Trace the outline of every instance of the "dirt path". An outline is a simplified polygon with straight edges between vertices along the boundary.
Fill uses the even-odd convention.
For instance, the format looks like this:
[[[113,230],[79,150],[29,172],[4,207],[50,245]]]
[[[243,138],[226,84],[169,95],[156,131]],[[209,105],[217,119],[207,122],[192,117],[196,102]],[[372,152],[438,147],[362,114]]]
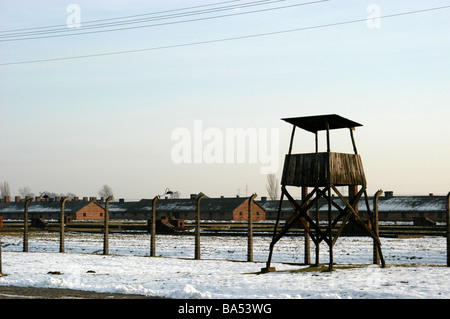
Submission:
[[[45,288],[26,287],[4,286],[0,286],[0,299],[159,299],[161,298],[139,295],[108,293],[100,293],[88,291],[67,289]]]

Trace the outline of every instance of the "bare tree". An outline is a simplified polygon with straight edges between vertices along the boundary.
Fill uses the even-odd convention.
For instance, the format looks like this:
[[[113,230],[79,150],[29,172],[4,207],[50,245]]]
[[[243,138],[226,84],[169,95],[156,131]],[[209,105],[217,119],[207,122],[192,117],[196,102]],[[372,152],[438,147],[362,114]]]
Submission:
[[[76,194],[69,192],[65,195],[65,196],[70,198],[71,200],[76,197]]]
[[[77,196],[73,193],[69,192],[67,194],[63,193],[53,192],[45,191],[43,192],[38,192],[41,194],[41,198],[43,196],[49,197],[47,198],[64,197],[70,197],[68,198],[72,199]]]
[[[31,188],[28,186],[24,186],[18,189],[20,190],[18,190],[19,194],[23,197],[28,197],[26,196],[33,197],[34,197],[34,193],[31,192]]]
[[[276,174],[268,174],[267,177],[267,182],[266,189],[271,200],[276,200],[278,197],[278,191],[279,187],[278,186],[278,180],[275,175]]]
[[[5,182],[0,183],[0,194],[1,198],[4,198],[6,196],[10,196],[10,190],[9,183],[5,181]]]
[[[105,184],[101,188],[98,192],[99,196],[104,198],[108,198],[110,196],[114,195],[111,187]]]

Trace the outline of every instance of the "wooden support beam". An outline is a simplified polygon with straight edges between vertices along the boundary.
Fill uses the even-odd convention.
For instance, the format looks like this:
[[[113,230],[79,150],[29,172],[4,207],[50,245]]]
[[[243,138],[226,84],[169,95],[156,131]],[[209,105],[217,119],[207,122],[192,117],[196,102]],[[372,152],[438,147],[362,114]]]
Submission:
[[[306,264],[310,264],[310,246],[309,223],[302,217],[300,219],[303,224],[305,228],[304,241],[305,241],[304,248],[304,263]],[[308,194],[308,187],[302,187],[302,201],[305,201]],[[305,211],[305,215],[309,216],[309,210]]]
[[[315,152],[318,153],[318,142],[319,144],[318,139],[318,133],[316,130],[315,135]]]
[[[310,226],[314,228],[320,235],[321,233],[319,228],[312,219],[304,214],[305,211],[310,209],[316,201],[318,201],[320,197],[322,197],[326,190],[326,187],[322,190],[316,188],[310,193],[308,195],[303,203],[299,206],[292,196],[288,193],[285,187],[282,187],[282,192],[284,192],[286,196],[289,200],[295,211],[293,215],[286,222],[284,227],[276,237],[275,242],[279,240],[293,225],[298,218],[302,216],[309,222]],[[306,228],[314,242],[317,241],[314,236],[310,231],[310,227],[306,227]],[[316,192],[317,194],[312,201],[311,199]]]
[[[320,244],[317,240],[317,242],[315,242],[315,265],[318,266],[320,261],[319,252],[320,254]],[[319,212],[320,206],[319,201],[316,201],[316,224],[318,229],[320,230],[319,228],[320,216]],[[320,232],[321,231],[316,231],[316,238],[319,238]]]
[[[290,144],[288,152],[289,156],[292,152],[293,144],[295,133],[296,127],[294,124],[291,134]]]
[[[309,241],[310,235],[312,239],[313,237],[313,241],[316,242],[316,236],[310,232],[310,225],[307,219],[309,219],[309,216],[304,215],[299,215],[293,219],[290,228],[296,223],[294,222],[298,220],[298,226],[300,227],[304,227],[305,229],[305,241],[307,236]],[[289,200],[289,202],[294,210],[294,214],[295,214],[299,211],[299,207],[295,200]],[[308,204],[307,202],[308,206],[309,208],[309,202]],[[293,216],[290,217],[293,218]]]
[[[362,189],[350,200],[350,204],[349,202],[345,202],[343,201],[346,207],[345,209],[340,208],[336,203],[336,207],[341,211],[341,214],[337,217],[332,225],[333,226],[335,225],[342,216],[342,215],[346,215],[340,227],[332,240],[332,244],[333,246],[341,234],[353,214],[357,215],[356,210],[355,212],[354,207],[359,200],[361,196],[363,193],[363,189]],[[336,193],[341,199],[341,201],[343,197],[341,193],[335,188],[334,189]]]
[[[333,244],[331,240],[332,240],[332,219],[331,212],[332,214],[331,205],[331,187],[329,187],[328,190],[328,199],[329,197],[328,204],[328,220],[329,228],[328,237],[330,241],[328,244],[329,246],[329,270],[333,270]],[[327,124],[327,131],[328,129],[328,122]]]
[[[333,184],[332,186],[331,186],[336,193],[345,205],[349,208],[349,212],[350,212],[354,215],[352,216],[357,223],[362,226],[365,231],[374,239],[376,240],[379,245],[381,245],[381,242],[380,242],[378,237],[373,234],[372,230],[369,229],[367,225],[363,222],[359,216],[348,202],[336,188]],[[360,192],[365,190],[364,186],[360,191]]]
[[[303,203],[299,206],[286,189],[286,187],[282,184],[281,191],[281,195],[278,212],[276,224],[275,224],[273,237],[269,247],[269,254],[267,262],[266,267],[261,269],[262,272],[266,272],[275,271],[275,268],[270,266],[272,258],[274,246],[278,241],[292,226],[295,222],[299,216],[303,216],[303,212],[305,209],[307,210],[315,204],[325,191],[325,189],[321,191],[317,186],[312,192],[308,194]],[[283,199],[285,195],[293,207],[295,212],[280,231],[281,232],[277,233],[278,229]],[[319,237],[321,233],[320,228],[313,222],[309,216],[305,216],[305,218],[313,227],[316,231],[316,237]],[[307,226],[304,231],[308,232],[311,237],[317,246],[319,244],[310,230]],[[317,193],[316,197],[311,202],[311,198]]]
[[[277,219],[275,225],[273,234],[272,241],[269,247],[269,252],[268,259],[266,263],[266,267],[261,269],[264,272],[271,271],[275,271],[273,267],[270,267],[273,251],[273,247],[274,247],[277,234],[277,230],[279,226],[279,223],[281,215],[282,205],[284,196],[284,192],[282,190],[279,205],[279,206],[277,214]]]
[[[330,153],[330,133],[329,124],[327,120],[326,124],[326,128],[327,144],[327,152]]]
[[[353,147],[354,153],[357,154],[358,154],[356,146],[353,132],[355,130],[354,126],[353,128],[349,128],[350,132],[351,139]]]
[[[378,234],[376,234],[360,219],[359,215],[355,212],[353,208],[345,199],[336,188],[332,185],[333,189],[343,202],[349,209],[349,210],[353,215],[354,221],[364,229],[367,233],[373,239],[375,244],[376,244],[379,255],[380,253],[381,266],[384,268],[385,264],[381,249],[381,242],[378,236]],[[362,191],[365,191],[365,186],[363,186]]]

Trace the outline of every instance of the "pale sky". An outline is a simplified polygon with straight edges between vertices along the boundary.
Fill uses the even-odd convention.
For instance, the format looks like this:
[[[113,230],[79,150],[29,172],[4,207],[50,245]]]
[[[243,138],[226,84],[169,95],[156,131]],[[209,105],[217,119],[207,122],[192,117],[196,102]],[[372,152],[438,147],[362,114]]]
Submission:
[[[174,1],[18,1],[0,1],[0,182],[8,181],[13,197],[21,186],[29,186],[35,195],[45,191],[75,194],[80,197],[96,195],[103,183],[112,187],[115,197],[129,199],[151,198],[168,188],[186,198],[192,193],[203,192],[211,197],[259,194],[266,197],[266,175],[261,173],[261,156],[256,161],[209,163],[203,157],[201,162],[175,163],[172,152],[179,141],[172,139],[174,132],[190,132],[193,139],[197,123],[202,123],[201,132],[220,132],[224,137],[227,129],[256,130],[259,146],[265,137],[261,132],[278,132],[278,143],[266,145],[278,163],[277,178],[281,177],[284,156],[288,150],[291,127],[280,118],[325,114],[337,114],[363,124],[355,130],[356,143],[363,162],[370,195],[381,189],[409,195],[447,194],[450,190],[450,18],[450,1],[273,1],[242,0],[238,1]],[[91,21],[107,24],[127,15],[131,19],[165,17],[151,22],[115,26],[124,30],[78,35],[73,34],[87,31]],[[331,133],[331,151],[352,152],[348,130]],[[298,129],[293,152],[314,152],[314,135]],[[49,29],[12,30],[55,26],[71,36],[50,37]],[[37,31],[27,37],[44,36],[37,39],[21,39],[18,34]],[[78,18],[81,26],[77,30],[69,27]],[[68,10],[72,3],[80,12]],[[203,139],[202,152],[209,142]],[[50,61],[16,64],[38,60]],[[93,30],[106,31],[106,26]],[[222,153],[230,152],[223,146]],[[373,20],[379,14],[384,18]]]

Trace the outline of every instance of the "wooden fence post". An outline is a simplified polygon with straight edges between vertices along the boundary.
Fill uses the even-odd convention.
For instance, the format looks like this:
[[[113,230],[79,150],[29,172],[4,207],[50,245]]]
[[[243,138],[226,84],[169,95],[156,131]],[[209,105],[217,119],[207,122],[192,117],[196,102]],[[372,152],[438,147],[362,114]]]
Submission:
[[[447,267],[450,267],[450,191],[447,195],[446,200],[446,208],[447,210],[446,215],[447,233],[446,231],[447,243]]]
[[[156,226],[156,212],[155,214],[156,201],[160,199],[160,198],[159,194],[158,196],[155,196],[152,201],[152,215],[151,234],[151,239],[150,256],[154,257],[155,255],[155,246]]]
[[[29,217],[28,210],[29,203],[32,201],[32,198],[27,198],[25,202],[24,213],[24,227],[23,246],[23,252],[28,252],[28,221]]]
[[[205,196],[206,195],[202,195],[197,198],[197,216],[195,234],[195,259],[199,260],[200,258],[200,202]]]
[[[103,254],[105,255],[109,254],[109,201],[113,199],[113,196],[111,195],[106,199],[105,206],[104,226],[104,243]]]
[[[248,246],[247,261],[252,262],[253,260],[253,230],[252,215],[253,217],[252,208],[254,199],[257,195],[258,194],[253,194],[248,200]]]
[[[68,197],[64,197],[61,201],[61,206],[60,225],[60,252],[63,253],[65,252],[65,247],[64,243],[65,237],[65,204],[69,199]]]

